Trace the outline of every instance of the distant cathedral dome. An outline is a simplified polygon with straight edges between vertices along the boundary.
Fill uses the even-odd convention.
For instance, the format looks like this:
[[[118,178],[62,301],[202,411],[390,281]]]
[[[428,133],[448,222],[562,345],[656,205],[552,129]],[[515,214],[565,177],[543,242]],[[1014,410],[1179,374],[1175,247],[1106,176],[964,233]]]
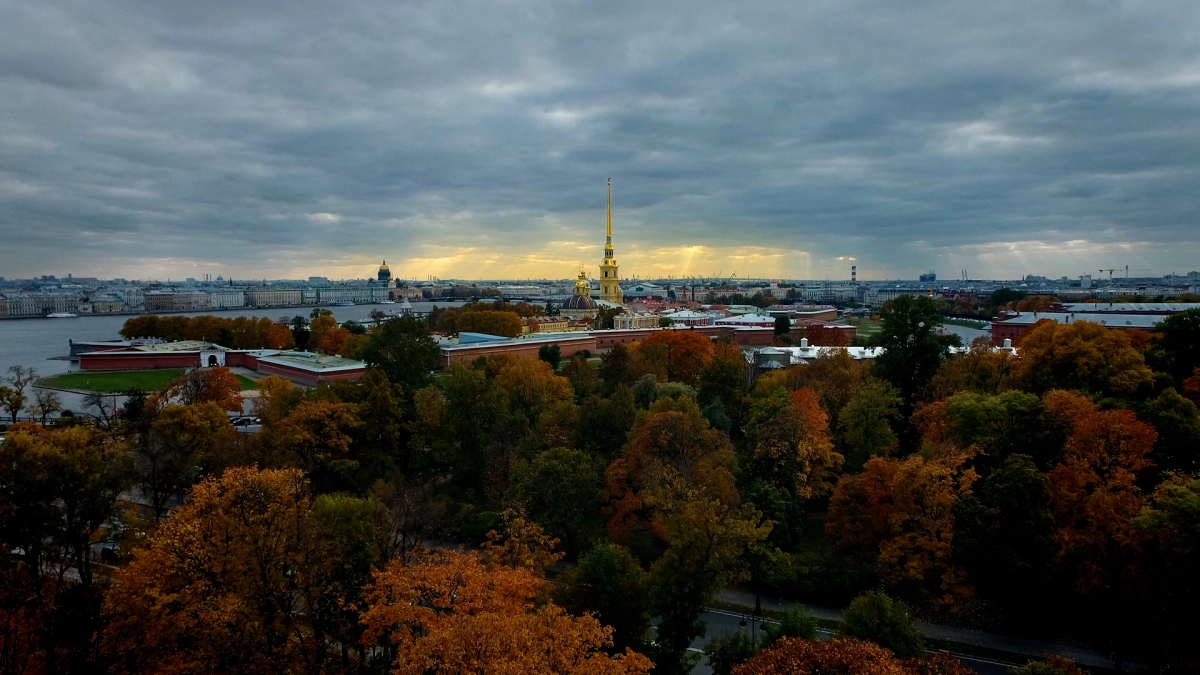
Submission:
[[[564,310],[587,311],[593,310],[597,307],[595,301],[590,297],[583,295],[573,295],[565,301],[562,307]]]
[[[595,310],[597,306],[595,301],[591,297],[591,285],[586,276],[586,271],[581,269],[575,285],[574,294],[563,303],[562,310],[572,313],[590,312]]]
[[[377,277],[378,281],[386,282],[391,280],[391,274],[390,269],[384,260],[379,268]]]

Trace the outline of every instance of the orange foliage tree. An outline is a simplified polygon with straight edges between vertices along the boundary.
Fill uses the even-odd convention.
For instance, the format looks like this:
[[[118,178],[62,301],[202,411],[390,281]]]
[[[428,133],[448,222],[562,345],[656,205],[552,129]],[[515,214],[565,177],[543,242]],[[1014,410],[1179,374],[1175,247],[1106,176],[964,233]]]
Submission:
[[[294,336],[289,325],[281,320],[273,324],[268,331],[267,338],[267,347],[271,349],[278,349],[282,350],[291,349],[295,346]]]
[[[842,465],[842,456],[834,451],[828,429],[828,420],[814,392],[807,387],[789,392],[777,390],[770,396],[755,403],[751,410],[748,431],[751,449],[751,473],[793,493],[798,497],[806,499],[825,495],[833,488],[834,472]]]
[[[1118,395],[1128,395],[1149,387],[1154,376],[1145,363],[1142,354],[1132,347],[1128,336],[1122,331],[1110,329],[1096,323],[1080,321],[1065,325],[1046,320],[1023,337],[1020,347],[1020,364],[1018,378],[1023,388],[1040,394],[1055,388]]]
[[[608,530],[613,541],[629,544],[634,539],[652,534],[656,517],[657,490],[677,477],[687,484],[701,486],[710,494],[728,504],[737,504],[738,495],[731,470],[734,465],[733,449],[725,435],[712,429],[691,400],[666,398],[654,402],[646,414],[639,419],[632,433],[632,438],[624,455],[611,463],[606,471],[610,518]]]
[[[355,432],[362,424],[357,415],[357,406],[350,403],[335,403],[327,401],[303,401],[291,413],[268,431],[267,440],[276,442],[284,455],[290,462],[307,470],[318,485],[328,487],[339,479],[343,478],[356,468],[357,464],[351,456],[351,447]]]
[[[420,675],[433,672],[493,674],[507,673],[597,675],[645,673],[652,669],[649,660],[632,650],[612,657],[603,651],[611,644],[611,630],[589,615],[575,618],[551,602],[535,603],[535,597],[546,594],[546,582],[526,567],[484,566],[475,553],[438,552],[407,565],[395,560],[376,575],[368,593],[369,607],[362,617],[367,628],[363,644],[385,644],[396,675]]]
[[[665,375],[669,381],[696,385],[701,370],[715,356],[712,341],[707,337],[689,330],[660,330],[637,345],[636,351],[640,359],[651,366],[651,370]]]
[[[831,499],[826,534],[833,542],[835,551],[868,559],[874,554],[879,572],[888,585],[923,594],[933,603],[951,609],[973,593],[965,581],[965,572],[952,562],[954,525],[952,508],[958,496],[969,492],[977,477],[973,469],[963,469],[970,454],[943,447],[929,459],[915,455],[903,460],[870,459],[861,475],[842,477]]]
[[[319,352],[326,354],[340,354],[346,341],[350,334],[348,330],[339,327],[335,318],[331,315],[322,315],[313,320],[310,325],[310,331],[309,344],[316,347]]]
[[[777,641],[742,664],[732,668],[732,675],[765,675],[769,674],[810,675],[966,675],[974,672],[949,655],[940,654],[924,659],[897,659],[890,650],[873,643],[852,638],[841,638],[828,641],[811,641],[798,638],[784,638]]]
[[[136,552],[134,561],[118,575],[116,586],[107,594],[103,610],[107,623],[100,644],[113,674],[165,674],[234,672],[252,675],[282,673],[306,674],[371,672],[371,651],[357,649],[363,631],[354,616],[359,590],[367,581],[373,551],[371,530],[377,511],[371,502],[342,496],[314,498],[301,471],[237,468],[195,486],[185,504],[151,536],[147,548]]]
[[[1132,564],[1138,555],[1139,540],[1132,522],[1142,509],[1144,496],[1136,484],[1137,472],[1152,465],[1148,458],[1158,435],[1151,426],[1138,420],[1132,410],[1100,410],[1089,400],[1069,392],[1055,391],[1045,396],[1046,406],[1059,415],[1069,414],[1072,424],[1061,462],[1047,474],[1051,482],[1051,504],[1056,524],[1055,539],[1060,548],[1060,557],[1075,572],[1078,590],[1086,595],[1134,581],[1139,566]]]
[[[237,378],[228,368],[220,367],[196,368],[175,379],[150,399],[150,405],[161,408],[170,401],[177,401],[184,405],[192,405],[200,403],[214,403],[223,410],[238,412],[242,411],[243,399],[240,393],[241,386]]]

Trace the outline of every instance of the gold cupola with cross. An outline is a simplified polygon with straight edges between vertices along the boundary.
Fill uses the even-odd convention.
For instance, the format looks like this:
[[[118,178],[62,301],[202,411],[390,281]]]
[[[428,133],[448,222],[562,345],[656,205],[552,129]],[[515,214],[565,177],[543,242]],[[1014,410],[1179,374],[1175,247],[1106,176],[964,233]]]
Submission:
[[[614,256],[612,242],[611,177],[608,182],[607,218],[606,243],[604,249],[604,256],[600,265],[600,284],[599,299],[616,304],[621,304],[623,300],[623,294],[619,285],[619,268]]]

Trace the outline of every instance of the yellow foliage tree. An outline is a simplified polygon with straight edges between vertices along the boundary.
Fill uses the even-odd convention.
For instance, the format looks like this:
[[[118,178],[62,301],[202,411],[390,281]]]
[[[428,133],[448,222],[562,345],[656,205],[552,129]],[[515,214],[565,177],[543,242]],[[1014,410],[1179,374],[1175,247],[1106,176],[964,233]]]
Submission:
[[[484,566],[475,553],[444,552],[430,555],[409,566],[395,560],[377,574],[368,595],[370,604],[362,619],[368,628],[363,642],[389,644],[395,675],[424,675],[428,673],[526,674],[533,675],[611,675],[648,673],[652,665],[644,656],[628,650],[622,655],[610,656],[603,651],[611,644],[611,628],[603,627],[593,616],[573,617],[552,603],[535,605],[534,598],[545,593],[545,582],[526,567]]]

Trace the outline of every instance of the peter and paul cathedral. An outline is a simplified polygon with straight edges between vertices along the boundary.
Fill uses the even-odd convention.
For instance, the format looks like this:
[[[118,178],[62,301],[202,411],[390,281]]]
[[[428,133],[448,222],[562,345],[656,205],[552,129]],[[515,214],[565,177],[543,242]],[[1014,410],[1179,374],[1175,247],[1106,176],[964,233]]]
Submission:
[[[619,285],[619,267],[614,255],[612,239],[611,177],[608,183],[606,243],[604,249],[604,257],[600,264],[600,284],[599,299],[617,305],[623,304],[623,294]]]

